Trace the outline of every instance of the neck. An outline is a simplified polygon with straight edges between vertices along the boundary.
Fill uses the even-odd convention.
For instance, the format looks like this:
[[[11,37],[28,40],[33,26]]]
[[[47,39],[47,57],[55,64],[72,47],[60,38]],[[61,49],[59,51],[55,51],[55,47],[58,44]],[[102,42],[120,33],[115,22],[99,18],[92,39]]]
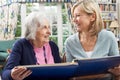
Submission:
[[[79,32],[79,37],[82,38],[88,38],[93,37],[89,34],[91,33],[85,32],[81,32],[80,34]]]
[[[88,33],[83,32],[81,33],[79,33],[79,37],[80,41],[89,41],[94,40],[98,37],[95,35],[96,36],[91,36],[91,34],[87,32]]]
[[[45,44],[40,41],[36,40],[32,40],[30,41],[33,46],[36,47],[40,48],[44,46],[44,45]]]
[[[97,40],[97,36],[96,35],[94,36],[89,35],[91,34],[85,33],[80,34],[82,33],[79,34],[79,39],[82,46],[85,51],[93,51],[94,48]]]

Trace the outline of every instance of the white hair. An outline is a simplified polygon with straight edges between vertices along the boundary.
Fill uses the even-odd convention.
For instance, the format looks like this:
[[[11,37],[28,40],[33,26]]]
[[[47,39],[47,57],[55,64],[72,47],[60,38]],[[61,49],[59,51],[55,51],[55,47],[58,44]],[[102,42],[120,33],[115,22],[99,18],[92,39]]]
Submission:
[[[35,12],[33,12],[29,14],[26,18],[24,24],[25,29],[26,27],[24,37],[27,39],[35,39],[35,38],[37,27],[41,27],[45,25],[43,22],[43,20],[48,20],[46,16],[44,14],[46,13]]]

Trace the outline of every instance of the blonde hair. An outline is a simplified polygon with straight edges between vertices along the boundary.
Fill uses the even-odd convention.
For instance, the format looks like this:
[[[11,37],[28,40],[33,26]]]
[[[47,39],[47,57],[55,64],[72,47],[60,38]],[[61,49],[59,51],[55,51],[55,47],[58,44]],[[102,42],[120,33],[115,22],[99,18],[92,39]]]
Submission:
[[[42,13],[38,12],[33,12],[29,14],[26,18],[24,24],[25,29],[26,27],[24,37],[27,39],[33,39],[34,40],[36,35],[36,31],[38,27],[41,27],[45,25],[43,22],[43,20],[48,20],[46,16]]]
[[[102,17],[100,13],[102,13],[99,11],[101,11],[98,4],[93,0],[81,0],[77,2],[73,5],[71,12],[72,12],[72,16],[76,7],[80,6],[83,12],[84,11],[86,14],[90,15],[95,14],[96,19],[95,20],[93,24],[91,29],[88,31],[91,32],[92,35],[96,35],[100,32],[103,27],[103,22]]]

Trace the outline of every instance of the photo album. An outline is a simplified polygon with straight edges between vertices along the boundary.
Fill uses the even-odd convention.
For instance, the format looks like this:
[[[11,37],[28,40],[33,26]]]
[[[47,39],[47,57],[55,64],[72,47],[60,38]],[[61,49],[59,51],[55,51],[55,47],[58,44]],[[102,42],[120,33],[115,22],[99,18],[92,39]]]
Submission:
[[[51,77],[67,77],[80,76],[84,76],[93,75],[100,74],[109,73],[108,70],[109,69],[115,67],[117,67],[120,63],[120,56],[112,56],[108,57],[100,58],[84,59],[76,59],[72,62],[64,63],[48,64],[44,65],[27,65],[23,66],[26,67],[33,72],[32,73],[32,74],[30,75],[35,76],[46,77],[44,76]],[[22,66],[17,66],[20,67]]]

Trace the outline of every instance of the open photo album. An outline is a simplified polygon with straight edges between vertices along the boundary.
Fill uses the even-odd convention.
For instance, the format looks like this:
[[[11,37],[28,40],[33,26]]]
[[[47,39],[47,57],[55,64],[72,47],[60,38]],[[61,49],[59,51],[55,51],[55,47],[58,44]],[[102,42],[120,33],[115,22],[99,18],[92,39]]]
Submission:
[[[108,69],[113,68],[117,66],[119,66],[120,62],[120,56],[113,56],[109,57],[100,58],[86,59],[75,59],[74,62],[64,63],[49,64],[43,65],[24,65],[24,67],[26,67],[30,70],[32,71],[31,77],[32,76],[47,77],[45,76],[50,77],[67,77],[80,76],[84,76],[91,75],[100,74],[109,73],[108,70]]]

